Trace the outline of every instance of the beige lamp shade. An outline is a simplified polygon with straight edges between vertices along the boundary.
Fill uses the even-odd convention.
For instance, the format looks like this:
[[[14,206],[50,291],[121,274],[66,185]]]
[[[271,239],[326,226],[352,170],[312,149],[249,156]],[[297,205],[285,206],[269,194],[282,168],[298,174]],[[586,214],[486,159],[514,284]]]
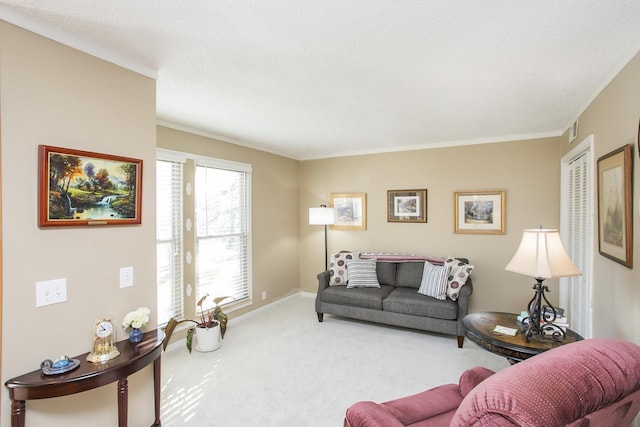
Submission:
[[[313,207],[309,209],[309,225],[329,225],[334,224],[335,220],[334,209],[327,207]]]
[[[504,269],[536,278],[554,278],[572,276],[577,276],[582,274],[568,256],[562,244],[558,230],[554,229],[541,229],[525,229],[523,235],[520,245],[512,259]]]

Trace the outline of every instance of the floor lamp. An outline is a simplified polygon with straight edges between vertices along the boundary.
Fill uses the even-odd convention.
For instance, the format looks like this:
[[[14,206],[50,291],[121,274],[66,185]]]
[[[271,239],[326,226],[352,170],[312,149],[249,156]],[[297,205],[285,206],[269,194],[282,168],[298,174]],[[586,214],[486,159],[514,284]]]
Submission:
[[[335,219],[334,210],[333,208],[329,208],[325,205],[321,205],[320,207],[309,208],[309,225],[324,225],[324,234],[325,256],[325,271],[328,270],[328,257],[327,234],[327,225],[334,224]]]

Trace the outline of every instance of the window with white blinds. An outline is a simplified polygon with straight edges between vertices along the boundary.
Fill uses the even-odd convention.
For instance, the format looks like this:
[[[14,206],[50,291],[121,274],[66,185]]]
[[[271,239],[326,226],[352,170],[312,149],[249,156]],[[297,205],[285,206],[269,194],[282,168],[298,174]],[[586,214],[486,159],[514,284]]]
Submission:
[[[158,324],[164,324],[172,317],[180,318],[184,315],[183,292],[183,235],[182,231],[183,215],[183,199],[182,195],[183,177],[183,160],[166,160],[158,158],[156,162],[156,181],[157,253],[157,300]]]
[[[196,159],[194,187],[195,204],[196,258],[196,276],[197,300],[207,293],[212,298],[229,295],[237,302],[250,298],[251,245],[250,197],[251,165],[210,159]]]
[[[592,314],[591,299],[592,291],[591,264],[593,219],[592,196],[592,170],[589,151],[582,153],[568,163],[568,192],[567,253],[582,273],[582,276],[576,276],[568,278],[570,296],[569,311],[571,318],[571,328],[587,339],[592,336]]]

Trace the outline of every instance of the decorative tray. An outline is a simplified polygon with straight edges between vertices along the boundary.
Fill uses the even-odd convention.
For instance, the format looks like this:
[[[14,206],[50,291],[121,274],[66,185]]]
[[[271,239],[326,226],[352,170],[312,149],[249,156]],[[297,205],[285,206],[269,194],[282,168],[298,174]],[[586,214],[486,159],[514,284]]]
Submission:
[[[49,359],[44,360],[41,364],[41,369],[44,375],[55,375],[64,373],[72,370],[76,368],[80,365],[80,361],[77,359],[70,359],[66,356],[64,356],[54,362]]]

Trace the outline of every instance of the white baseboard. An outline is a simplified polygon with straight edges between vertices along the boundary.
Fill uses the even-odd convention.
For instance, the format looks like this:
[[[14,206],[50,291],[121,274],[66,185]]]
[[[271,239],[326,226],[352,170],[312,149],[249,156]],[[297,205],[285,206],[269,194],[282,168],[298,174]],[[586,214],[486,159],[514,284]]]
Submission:
[[[292,299],[298,297],[302,295],[301,291],[300,293],[294,293],[290,295],[274,301],[264,306],[258,308],[247,313],[229,320],[229,325],[239,323],[260,313],[264,312]]]

